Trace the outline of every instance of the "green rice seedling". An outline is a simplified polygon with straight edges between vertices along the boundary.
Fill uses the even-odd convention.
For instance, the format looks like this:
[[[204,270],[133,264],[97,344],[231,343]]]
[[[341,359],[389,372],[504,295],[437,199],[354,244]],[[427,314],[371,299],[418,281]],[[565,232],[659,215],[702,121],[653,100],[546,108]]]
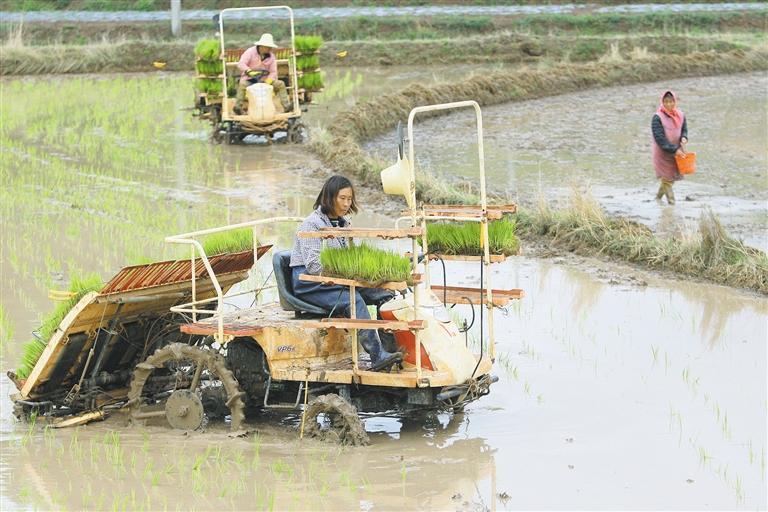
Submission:
[[[316,35],[296,35],[294,41],[296,51],[303,54],[316,52],[323,44],[323,40],[322,36]]]
[[[202,39],[196,45],[194,51],[196,57],[200,59],[209,60],[217,58],[220,53],[220,45],[218,40],[214,39]]]
[[[341,249],[325,248],[320,252],[320,260],[323,267],[323,275],[363,281],[376,284],[389,281],[411,281],[411,274],[410,259],[390,251],[374,248],[364,243]]]
[[[221,60],[198,60],[195,65],[196,70],[199,74],[206,75],[211,75],[216,76],[222,73],[223,67]]]
[[[16,371],[17,377],[21,379],[27,378],[42,354],[48,342],[59,325],[66,315],[80,300],[83,296],[92,291],[98,291],[104,286],[100,277],[94,273],[83,277],[73,276],[69,289],[74,295],[67,300],[59,303],[51,314],[44,318],[39,331],[39,337],[28,342],[23,346],[22,360]]]
[[[314,91],[324,88],[324,82],[322,74],[319,70],[314,72],[305,73],[298,78],[298,83],[299,87],[307,90]]]
[[[218,79],[210,78],[202,78],[197,80],[197,88],[202,92],[209,94],[220,94],[222,91],[222,81]]]
[[[436,253],[450,255],[482,255],[483,251],[480,246],[480,224],[476,222],[457,223],[453,222],[442,222],[427,224],[427,237],[429,250]],[[515,255],[519,252],[519,241],[515,234],[516,222],[502,218],[502,220],[492,222],[488,224],[489,250],[491,254]]]
[[[319,65],[319,56],[315,54],[309,55],[301,55],[297,57],[296,62],[296,66],[298,70],[311,70],[316,69]]]
[[[253,238],[253,232],[249,227],[240,229],[216,233],[206,236],[202,243],[205,253],[209,256],[226,253],[237,252],[241,252],[253,248],[254,243]]]

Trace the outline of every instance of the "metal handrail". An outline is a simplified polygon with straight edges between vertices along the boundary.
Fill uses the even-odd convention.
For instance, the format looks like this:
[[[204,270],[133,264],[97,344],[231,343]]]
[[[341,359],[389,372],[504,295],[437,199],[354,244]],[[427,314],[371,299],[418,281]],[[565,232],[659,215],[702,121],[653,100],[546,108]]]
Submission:
[[[197,314],[211,314],[218,317],[217,322],[217,341],[221,343],[224,337],[223,332],[223,315],[224,295],[217,278],[214,273],[209,260],[202,245],[193,238],[210,234],[251,227],[253,231],[253,242],[254,266],[258,249],[257,227],[263,224],[283,222],[302,222],[304,217],[288,216],[255,220],[214,228],[205,229],[171,236],[164,238],[167,243],[187,244],[191,246],[191,254],[190,258],[192,287],[192,302],[178,305],[169,308],[173,312],[193,314],[193,321],[197,321]],[[216,293],[216,297],[198,300],[196,296],[196,285],[195,262],[196,252],[198,253],[210,277]],[[194,306],[209,303],[217,300],[217,306],[215,311],[198,309]],[[251,293],[250,291],[237,294]]]
[[[476,116],[477,136],[480,182],[480,204],[483,215],[480,219],[465,219],[480,222],[481,240],[483,247],[483,264],[487,270],[484,275],[487,304],[492,305],[492,293],[490,283],[490,259],[487,215],[487,197],[486,188],[482,114],[479,104],[472,100],[416,107],[410,111],[407,124],[407,137],[409,145],[409,164],[411,188],[410,193],[411,217],[413,225],[425,228],[426,221],[425,215],[419,215],[416,205],[414,141],[413,132],[414,117],[419,113],[468,107],[473,107]],[[418,330],[415,334],[415,352],[417,379],[417,385],[421,385],[421,342]],[[490,356],[493,361],[495,357],[493,319],[493,314],[488,314]],[[419,286],[414,286],[414,309],[418,313],[421,293]],[[413,243],[412,258],[414,270],[418,263],[417,242],[414,238]],[[428,243],[425,229],[422,239],[422,252],[428,254]],[[425,286],[430,287],[430,278],[428,268],[428,260],[425,260]],[[396,226],[404,218],[396,220]],[[437,219],[440,217],[430,217],[430,219]],[[461,220],[454,217],[451,220]]]

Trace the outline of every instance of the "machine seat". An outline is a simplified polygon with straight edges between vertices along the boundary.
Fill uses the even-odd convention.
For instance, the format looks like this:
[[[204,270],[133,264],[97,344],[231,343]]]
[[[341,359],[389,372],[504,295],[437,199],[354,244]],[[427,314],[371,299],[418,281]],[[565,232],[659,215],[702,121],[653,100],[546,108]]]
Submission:
[[[276,251],[273,256],[273,265],[277,286],[279,301],[283,310],[296,312],[296,316],[310,315],[311,316],[328,316],[330,311],[323,308],[304,301],[296,297],[293,290],[292,269],[290,266],[291,251]]]

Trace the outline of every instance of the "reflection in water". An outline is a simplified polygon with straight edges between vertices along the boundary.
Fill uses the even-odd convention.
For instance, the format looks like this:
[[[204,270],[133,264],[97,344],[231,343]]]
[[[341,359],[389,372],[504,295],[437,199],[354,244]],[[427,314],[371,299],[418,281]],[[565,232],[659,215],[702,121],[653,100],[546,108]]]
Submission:
[[[557,498],[541,492],[541,487],[514,488],[514,508],[624,508],[629,501],[641,508],[757,507],[765,504],[766,372],[768,300],[723,287],[649,277],[648,287],[602,284],[592,275],[518,257],[514,273],[508,267],[496,269],[495,286],[524,288],[526,296],[507,316],[496,314],[498,369],[501,379],[491,393],[467,412],[471,423],[497,452],[497,486],[511,488],[510,481],[545,482],[557,488]],[[451,276],[474,272],[472,265],[453,264]],[[613,270],[598,270],[595,274],[608,276]]]

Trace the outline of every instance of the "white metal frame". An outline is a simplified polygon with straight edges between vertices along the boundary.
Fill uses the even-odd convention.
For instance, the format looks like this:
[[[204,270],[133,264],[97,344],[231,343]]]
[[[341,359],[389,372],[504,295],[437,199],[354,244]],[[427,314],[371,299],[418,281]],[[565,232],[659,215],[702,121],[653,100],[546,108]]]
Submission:
[[[219,343],[224,342],[223,325],[223,317],[224,295],[201,243],[194,238],[201,236],[233,230],[251,227],[253,231],[254,253],[254,266],[256,262],[258,246],[257,228],[262,225],[283,222],[302,222],[305,218],[292,216],[285,216],[257,220],[220,227],[202,230],[166,237],[165,242],[190,245],[191,251],[190,256],[192,288],[192,302],[171,307],[170,311],[178,313],[191,313],[193,321],[197,321],[197,314],[210,314],[218,317],[216,338]],[[198,253],[210,277],[216,293],[216,297],[198,300],[196,296],[196,283],[195,266],[196,252]],[[217,300],[217,306],[215,310],[199,309],[195,306],[209,303]],[[246,290],[230,297],[252,293],[257,290]]]
[[[229,8],[221,10],[219,14],[219,21],[220,55],[223,65],[223,86],[222,119],[225,114],[229,117],[229,107],[227,99],[227,75],[225,53],[224,30],[224,13],[253,11],[274,10],[279,10],[284,9],[288,11],[290,23],[291,41],[291,55],[289,61],[289,72],[292,78],[291,89],[291,95],[294,107],[291,114],[299,117],[301,113],[298,98],[298,85],[296,65],[294,18],[293,10],[289,6],[282,5],[278,6],[271,6],[236,8]]]
[[[484,283],[488,313],[488,333],[489,353],[491,360],[495,360],[495,347],[493,323],[493,310],[488,229],[486,181],[485,176],[482,113],[479,104],[472,100],[416,107],[409,114],[407,126],[407,138],[409,145],[410,188],[411,200],[410,217],[413,226],[418,226],[423,229],[422,246],[423,254],[428,254],[428,243],[426,233],[426,218],[423,210],[419,211],[416,205],[414,142],[413,128],[414,118],[419,113],[470,107],[474,109],[476,117],[478,153],[480,183],[480,196],[482,215],[478,217],[430,216],[430,220],[447,220],[477,222],[481,222],[481,243],[483,247]],[[417,382],[421,382],[421,343],[419,331],[414,331],[415,339]],[[413,238],[412,247],[412,265],[415,270],[418,264],[418,241]],[[424,259],[424,283],[428,290],[430,286],[429,265],[429,258]],[[414,291],[414,308],[417,315],[421,298],[420,286],[415,286]],[[396,221],[396,227],[403,220],[409,217],[402,217]]]

